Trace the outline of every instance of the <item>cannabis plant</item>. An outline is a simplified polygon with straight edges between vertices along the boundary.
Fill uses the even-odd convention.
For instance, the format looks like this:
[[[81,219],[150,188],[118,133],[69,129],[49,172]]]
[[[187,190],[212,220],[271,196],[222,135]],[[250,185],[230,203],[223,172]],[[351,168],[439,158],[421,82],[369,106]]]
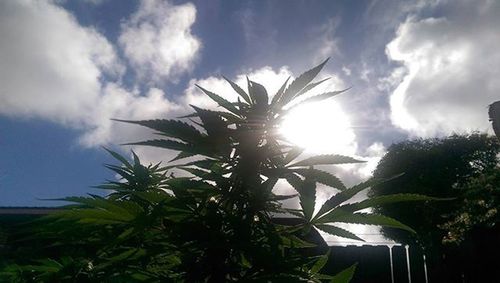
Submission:
[[[291,84],[286,80],[276,94],[271,97],[262,85],[249,79],[247,92],[231,81],[227,80],[238,96],[237,102],[230,102],[217,94],[198,86],[203,92],[220,106],[219,111],[204,109],[192,106],[194,112],[178,120],[119,121],[139,125],[153,129],[158,135],[158,139],[135,142],[130,144],[156,147],[179,152],[171,164],[143,166],[135,153],[133,163],[114,152],[109,151],[122,164],[106,166],[121,176],[122,180],[109,182],[99,187],[112,192],[106,197],[92,196],[65,198],[74,204],[61,211],[41,219],[30,236],[37,239],[36,253],[40,258],[20,259],[4,268],[3,274],[12,278],[30,278],[42,282],[64,281],[229,282],[349,282],[355,269],[355,264],[334,276],[321,271],[329,259],[329,252],[317,255],[310,235],[318,230],[340,237],[363,240],[353,233],[338,226],[337,222],[389,226],[413,232],[411,228],[394,219],[377,214],[367,213],[365,209],[393,202],[427,200],[424,196],[409,194],[379,196],[353,203],[351,198],[364,189],[387,180],[371,179],[348,189],[335,175],[314,166],[362,162],[347,156],[331,154],[300,158],[303,150],[285,140],[279,133],[278,128],[288,112],[299,104],[329,99],[345,91],[334,91],[307,97],[306,93],[324,81],[312,82],[327,61],[297,77]],[[316,187],[319,182],[337,192],[316,211]],[[290,195],[279,195],[273,190],[279,180],[285,180],[297,193]],[[298,198],[300,207],[295,209],[283,207],[282,200]],[[179,169],[189,173],[189,177],[176,177]],[[278,221],[283,215],[294,221]]]

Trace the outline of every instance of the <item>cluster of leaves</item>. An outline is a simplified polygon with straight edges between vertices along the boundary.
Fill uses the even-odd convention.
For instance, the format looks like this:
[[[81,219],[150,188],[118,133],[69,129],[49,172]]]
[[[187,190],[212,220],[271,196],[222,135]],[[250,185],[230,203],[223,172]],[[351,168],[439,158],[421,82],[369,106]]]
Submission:
[[[329,257],[329,253],[319,255],[308,249],[318,244],[307,240],[318,230],[337,236],[363,240],[351,232],[335,225],[337,223],[352,223],[388,226],[414,232],[411,228],[394,219],[378,214],[365,213],[365,209],[396,202],[426,200],[430,198],[414,194],[383,195],[352,203],[351,198],[364,189],[384,182],[388,179],[371,179],[348,189],[336,176],[313,166],[353,163],[361,162],[350,157],[338,155],[320,155],[299,159],[303,150],[290,144],[279,135],[277,128],[296,100],[323,81],[312,82],[327,61],[304,73],[288,85],[288,79],[275,95],[270,97],[262,85],[248,79],[248,92],[228,80],[239,97],[237,102],[230,102],[218,95],[200,87],[202,91],[221,106],[224,111],[213,111],[192,106],[195,112],[185,117],[190,119],[190,123],[174,120],[123,121],[154,129],[161,138],[134,143],[177,151],[176,164],[163,167],[159,164],[143,166],[136,154],[132,163],[114,152],[109,151],[122,164],[107,166],[122,177],[120,182],[111,181],[99,187],[112,191],[107,198],[96,196],[66,198],[72,205],[39,221],[17,246],[15,263],[5,266],[2,273],[6,277],[41,282],[67,281],[78,282],[92,281],[201,282],[348,282],[354,273],[355,264],[334,276],[321,273]],[[336,193],[315,212],[317,183],[331,187]],[[272,190],[280,179],[286,180],[298,193],[291,195],[278,195]],[[344,91],[333,91],[304,99],[303,103],[327,99]],[[300,209],[283,208],[281,201],[298,197]],[[191,177],[177,177],[167,173],[173,170],[187,171]],[[278,221],[278,215],[286,215],[294,221]],[[26,241],[37,241],[30,244],[29,252],[24,248]]]
[[[374,173],[374,178],[382,178],[405,172],[402,176],[393,181],[379,185],[369,193],[372,197],[395,193],[415,193],[442,198],[455,198],[455,200],[438,203],[421,202],[414,205],[398,204],[392,204],[378,208],[377,211],[386,215],[395,217],[416,230],[417,234],[403,234],[396,230],[388,228],[382,228],[383,233],[390,238],[410,244],[417,242],[428,250],[439,250],[443,238],[448,232],[437,227],[448,221],[447,216],[455,211],[459,211],[462,207],[461,198],[467,198],[465,188],[470,180],[496,169],[498,162],[497,156],[500,152],[500,144],[496,138],[490,137],[485,134],[472,134],[468,135],[454,135],[444,138],[419,139],[407,141],[392,145],[379,163]],[[488,195],[484,190],[484,196]]]
[[[464,184],[460,185],[457,189],[461,192],[460,201],[460,208],[449,215],[449,220],[439,227],[448,232],[443,239],[443,243],[460,244],[465,240],[469,232],[478,227],[492,228],[500,222],[500,215],[498,210],[500,210],[500,168],[495,169],[484,173],[476,177],[471,178]]]

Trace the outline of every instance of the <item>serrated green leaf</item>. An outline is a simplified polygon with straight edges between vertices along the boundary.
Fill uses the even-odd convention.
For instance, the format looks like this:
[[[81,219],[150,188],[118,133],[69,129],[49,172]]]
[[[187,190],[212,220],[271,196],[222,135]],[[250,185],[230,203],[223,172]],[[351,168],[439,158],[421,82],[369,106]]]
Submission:
[[[194,156],[196,155],[195,153],[187,152],[179,152],[178,155],[169,161],[170,162],[176,161],[182,159]]]
[[[297,97],[301,95],[306,93],[322,83],[332,78],[330,77],[323,79],[317,82],[311,83],[307,85],[300,91],[297,94],[292,100]]]
[[[352,239],[365,242],[364,241],[364,240],[353,233],[349,231],[339,227],[331,225],[323,225],[319,224],[314,226],[315,227],[322,231],[327,233],[331,235]]]
[[[268,95],[266,90],[264,86],[255,82],[251,81],[249,81],[249,93],[252,100],[255,101],[255,105],[259,108],[266,107],[268,104]]]
[[[134,151],[132,149],[131,153],[132,152],[134,163],[134,172],[137,173],[137,171],[142,169],[145,167],[141,166],[141,164],[140,159]]]
[[[274,201],[280,201],[288,199],[294,198],[298,196],[298,194],[288,195],[275,195],[273,194],[269,199],[269,200]]]
[[[228,124],[223,118],[220,114],[220,112],[212,111],[196,107],[197,106],[191,106],[197,113],[202,123],[203,128],[206,130],[211,140],[212,139],[227,139],[228,129]]]
[[[297,248],[305,248],[316,247],[317,245],[306,241],[299,238],[299,237],[293,235],[289,235],[287,236],[282,236],[281,238],[284,246],[288,247]]]
[[[306,159],[287,166],[288,167],[310,166],[319,165],[328,165],[343,164],[358,163],[362,163],[366,161],[361,161],[347,156],[332,154],[326,154],[324,155],[320,155],[311,157]]]
[[[107,147],[103,147],[103,149],[104,149],[116,159],[119,161],[128,168],[131,169],[133,168],[131,164],[121,155],[116,152],[106,148]]]
[[[279,101],[282,96],[285,89],[289,80],[291,77],[289,76],[285,81],[283,84],[274,96],[272,100],[271,105],[273,105],[273,107],[275,107],[277,102]]]
[[[299,196],[299,203],[301,206],[305,219],[309,221],[312,219],[315,207],[316,195],[316,183],[314,179],[309,174],[305,174],[305,178],[300,184],[298,188]]]
[[[173,168],[189,166],[196,166],[203,169],[212,170],[215,165],[216,165],[217,161],[218,160],[210,159],[200,159],[202,160],[197,160],[181,164],[166,166],[161,169],[164,169],[165,170]]]
[[[381,179],[370,179],[366,181],[352,187],[344,190],[336,194],[326,201],[325,202],[317,213],[315,219],[339,205],[348,200],[358,193],[368,188],[382,183],[386,181]]]
[[[290,185],[298,192],[300,193],[302,181],[302,179],[295,174],[289,174],[285,176],[285,178]]]
[[[329,249],[327,253],[324,255],[320,256],[313,266],[310,268],[311,273],[316,274],[325,266],[328,261],[330,254],[331,250]]]
[[[252,103],[250,98],[246,92],[242,89],[235,83],[230,80],[224,76],[223,77],[231,86],[246,102],[250,104]]]
[[[377,214],[357,213],[327,213],[316,222],[319,223],[332,223],[336,222],[358,224],[371,225],[375,225],[388,227],[397,228],[408,231],[412,233],[416,233],[413,229],[406,225],[392,218],[385,216]]]
[[[219,116],[224,118],[228,121],[232,123],[236,123],[244,121],[239,117],[229,112],[215,111],[205,109],[197,108],[203,110],[205,110],[204,111],[213,113]],[[200,114],[197,112],[191,114],[179,117],[177,118],[187,118],[200,117]],[[197,107],[193,105],[190,105],[191,107],[196,109]]]
[[[279,101],[279,104],[283,106],[290,102],[296,94],[304,88],[308,84],[313,80],[327,62],[329,58],[323,62],[319,65],[305,72],[295,79],[288,87],[284,92],[282,96]]]
[[[328,172],[312,168],[308,168],[310,169],[293,169],[293,171],[301,175],[310,174],[313,176],[316,181],[322,184],[341,190],[345,190],[346,188],[345,186],[339,178],[333,175]]]
[[[292,149],[288,151],[283,161],[283,162],[285,165],[293,161],[294,160],[303,153],[305,149],[300,147],[293,147]]]
[[[188,124],[181,121],[175,120],[160,119],[152,120],[147,120],[135,121],[114,119],[112,120],[122,122],[128,123],[135,124],[150,128],[159,132],[159,134],[169,137],[179,139],[186,142],[196,144],[202,142],[204,137],[196,128]]]
[[[274,178],[269,178],[264,182],[262,183],[262,187],[264,188],[266,192],[271,192],[276,184],[278,180],[278,178],[276,178],[272,177]]]
[[[178,151],[188,152],[194,154],[198,154],[202,155],[207,153],[203,152],[200,147],[195,147],[189,144],[184,143],[172,140],[162,139],[153,139],[155,140],[150,140],[123,144],[126,145],[140,145],[156,147],[173,150]]]
[[[213,100],[220,106],[224,108],[234,114],[239,116],[240,114],[240,112],[233,104],[222,97],[212,92],[207,90],[200,86],[196,84],[196,86],[200,89],[208,96]]]
[[[353,277],[356,270],[357,264],[356,262],[355,264],[354,264],[348,268],[340,272],[333,277],[330,282],[333,283],[349,283]]]
[[[290,112],[293,109],[301,105],[302,105],[310,103],[317,102],[331,98],[344,92],[345,92],[351,88],[348,88],[343,90],[337,91],[328,92],[309,97],[301,101],[300,102],[289,107],[286,112]]]

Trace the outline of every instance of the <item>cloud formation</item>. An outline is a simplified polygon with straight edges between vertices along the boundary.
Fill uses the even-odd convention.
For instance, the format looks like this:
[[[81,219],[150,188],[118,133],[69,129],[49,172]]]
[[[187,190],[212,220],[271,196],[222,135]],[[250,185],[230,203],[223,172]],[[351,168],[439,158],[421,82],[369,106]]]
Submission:
[[[170,80],[174,79],[181,74],[192,69],[195,60],[201,47],[201,41],[191,33],[191,27],[194,23],[196,18],[196,7],[190,3],[179,5],[172,5],[168,1],[152,0],[142,0],[139,8],[127,21],[122,24],[122,32],[119,38],[119,43],[123,50],[126,57],[140,79],[158,82],[165,79]]]
[[[99,99],[101,85],[99,80],[104,73],[119,75],[123,70],[123,66],[119,63],[113,46],[94,29],[81,27],[70,13],[50,2],[42,1],[1,1],[0,6],[0,61],[2,66],[0,70],[0,113],[8,116],[41,118],[66,125],[76,126],[87,125],[92,118],[95,102]]]
[[[82,131],[81,144],[90,147],[106,144],[129,142],[147,138],[150,133],[145,129],[114,122],[109,118],[132,119],[173,118],[189,111],[189,104],[210,108],[218,107],[210,99],[193,85],[198,84],[221,95],[231,101],[235,101],[237,96],[226,81],[219,77],[211,77],[190,80],[188,87],[175,101],[167,97],[163,90],[156,88],[145,89],[145,93],[125,88],[120,82],[126,67],[118,56],[114,46],[94,28],[81,26],[70,12],[50,1],[0,2],[0,60],[3,64],[0,70],[0,114],[18,118],[32,118],[46,120]],[[123,26],[123,32],[119,42],[128,58],[145,74],[158,78],[173,77],[189,69],[188,65],[193,61],[201,44],[188,30],[194,21],[196,9],[190,4],[176,6],[167,2],[143,1],[139,8]],[[322,144],[305,145],[315,149],[307,154],[330,152],[357,155],[357,142],[349,118],[334,98],[321,104],[322,111],[317,111],[317,106],[299,110],[295,118],[301,122],[296,132],[307,131],[311,125],[327,129],[325,137],[316,140]],[[272,96],[292,73],[287,66],[276,69],[267,66],[246,72],[251,79],[264,85]],[[185,40],[192,50],[180,56],[170,49],[162,50],[171,35],[177,40]],[[325,73],[323,77],[332,75],[333,79],[316,89],[312,94],[345,87],[343,83],[337,76]],[[246,74],[238,74],[232,79],[246,90]],[[147,161],[159,161],[159,154],[144,149]],[[147,46],[143,49],[130,38],[144,38]],[[151,38],[156,31],[163,35],[156,41]],[[294,142],[301,143],[300,137]],[[331,128],[332,123],[339,127]]]
[[[399,78],[395,84],[395,88],[390,98],[392,123],[416,136],[427,137],[449,134],[453,132],[468,132],[477,130],[484,131],[489,129],[487,114],[487,106],[494,101],[499,99],[500,87],[499,77],[500,53],[500,35],[497,30],[500,25],[500,1],[450,1],[442,1],[433,5],[440,8],[442,15],[435,17],[421,17],[417,15],[411,15],[399,26],[396,36],[387,46],[386,51],[389,58],[402,64],[405,70],[395,69],[391,79]]]
[[[128,141],[137,134],[144,131],[130,129],[110,120],[110,118],[141,119],[164,117],[177,114],[181,107],[168,99],[161,89],[151,88],[144,94],[125,88],[120,82],[126,66],[118,58],[114,45],[93,28],[81,26],[71,13],[50,1],[26,1],[1,1],[0,6],[0,59],[2,66],[0,70],[0,114],[17,118],[33,118],[54,122],[70,128],[82,130],[81,145],[91,146]],[[185,5],[178,9],[163,1],[161,9],[155,10],[155,16],[160,18],[162,13],[170,14],[165,9],[170,8],[174,11],[193,11],[193,6]],[[139,18],[158,2],[145,1],[133,18]],[[194,12],[188,12],[188,22],[194,21]],[[174,66],[180,62],[174,60]],[[159,76],[168,75],[160,72]]]

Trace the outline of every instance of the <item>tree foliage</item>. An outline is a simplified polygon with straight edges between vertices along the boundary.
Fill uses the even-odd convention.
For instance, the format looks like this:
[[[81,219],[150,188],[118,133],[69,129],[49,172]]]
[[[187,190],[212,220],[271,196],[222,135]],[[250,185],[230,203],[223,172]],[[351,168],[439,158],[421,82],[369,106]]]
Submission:
[[[444,198],[457,198],[452,201],[439,203],[393,204],[381,207],[376,210],[381,213],[395,217],[414,228],[418,232],[414,235],[403,234],[389,228],[384,228],[383,232],[390,238],[409,243],[417,241],[428,249],[437,248],[448,232],[437,227],[445,223],[447,215],[462,208],[461,198],[468,198],[465,187],[474,179],[485,173],[495,169],[497,165],[497,158],[500,148],[496,138],[490,137],[484,134],[472,134],[470,135],[455,135],[441,139],[420,139],[398,143],[391,146],[374,171],[374,177],[381,178],[400,173],[404,173],[401,177],[389,183],[379,185],[371,190],[370,195],[375,196],[398,193],[415,193]]]
[[[500,215],[498,210],[500,210],[500,169],[496,168],[491,170],[487,171],[476,177],[469,178],[464,184],[460,185],[457,189],[460,193],[459,206],[457,210],[452,212],[448,215],[448,220],[443,224],[439,227],[447,232],[443,240],[444,243],[461,244],[467,237],[469,233],[478,228],[492,228],[500,222]]]
[[[221,96],[199,86],[203,92],[217,103],[221,109],[216,111],[192,107],[194,112],[186,116],[187,121],[171,120],[121,121],[151,128],[158,134],[158,139],[135,142],[130,144],[150,146],[178,151],[175,164],[144,166],[134,153],[132,162],[114,152],[109,151],[121,164],[106,166],[122,178],[118,181],[110,181],[98,187],[112,192],[107,196],[70,197],[63,200],[74,203],[62,210],[37,221],[15,246],[15,260],[3,268],[3,276],[19,280],[43,282],[67,281],[76,282],[96,281],[103,282],[233,282],[348,282],[355,270],[355,264],[335,276],[320,273],[330,254],[311,254],[305,251],[316,244],[308,241],[308,234],[317,229],[338,236],[360,240],[355,234],[335,225],[339,223],[352,223],[389,226],[413,232],[411,228],[390,217],[360,212],[364,209],[402,201],[432,200],[423,196],[402,194],[347,203],[357,193],[372,186],[384,183],[387,178],[374,178],[348,189],[336,176],[313,167],[319,165],[354,163],[362,162],[353,158],[339,155],[323,155],[300,159],[302,150],[289,143],[280,136],[277,130],[288,110],[289,106],[320,82],[311,82],[327,61],[297,77],[288,85],[288,79],[272,98],[263,86],[249,79],[247,92],[228,80],[238,96],[237,102],[229,102]],[[315,211],[317,182],[341,191],[325,202],[319,210]],[[286,180],[298,193],[290,195],[276,195],[273,190],[279,179]],[[300,209],[283,208],[280,201],[298,196]],[[287,215],[294,218],[293,224],[278,224],[277,215]],[[327,99],[343,91],[314,95],[315,100]],[[187,171],[191,177],[177,177],[171,173],[177,170]],[[35,240],[36,244],[31,243],[28,254],[26,243]]]

